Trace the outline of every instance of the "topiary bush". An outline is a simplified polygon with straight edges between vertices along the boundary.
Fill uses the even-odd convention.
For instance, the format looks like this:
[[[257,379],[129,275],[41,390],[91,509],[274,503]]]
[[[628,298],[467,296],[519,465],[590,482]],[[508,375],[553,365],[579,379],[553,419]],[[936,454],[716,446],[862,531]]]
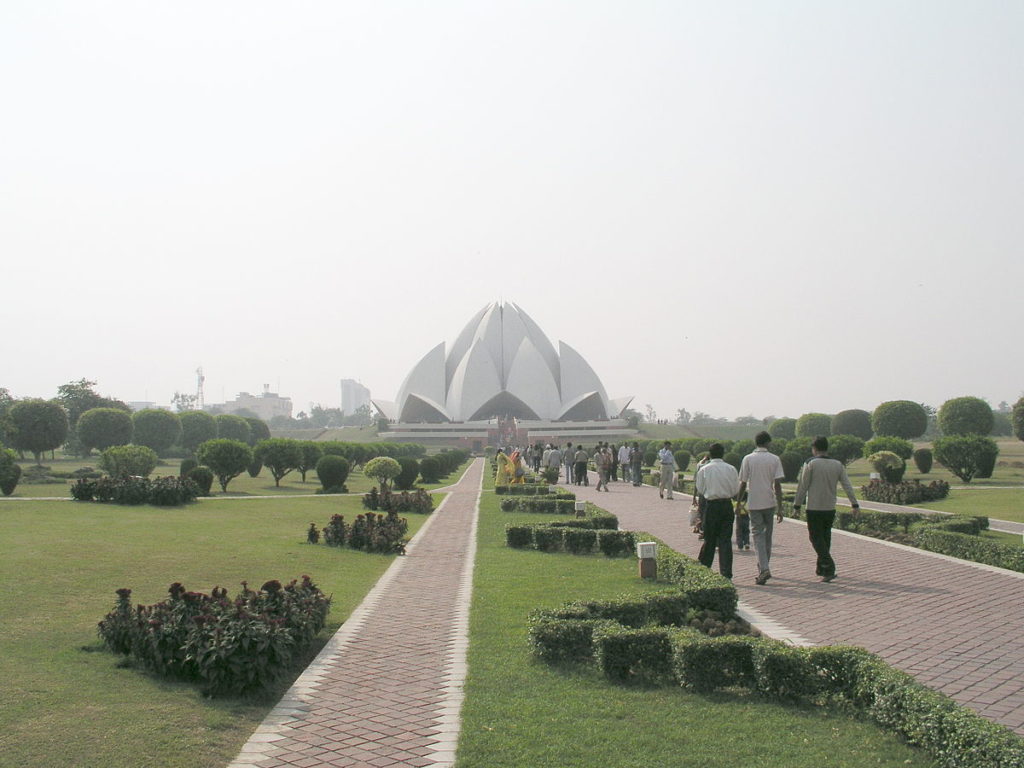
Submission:
[[[134,430],[132,415],[119,408],[100,407],[88,410],[81,414],[75,426],[75,431],[82,447],[88,451],[95,448],[101,451],[113,446],[131,444]]]
[[[215,478],[213,471],[209,467],[203,466],[197,466],[188,472],[187,477],[197,485],[202,496],[209,496],[211,492],[212,484]]]
[[[826,414],[812,412],[804,414],[797,419],[795,432],[797,437],[808,437],[813,438],[817,436],[828,436],[831,432],[832,417]]]
[[[870,413],[860,409],[848,409],[835,414],[831,420],[831,435],[851,435],[866,441],[872,438],[873,432]]]
[[[440,481],[441,469],[440,463],[437,459],[428,456],[423,458],[419,464],[420,474],[423,482],[430,484]]]
[[[685,472],[689,465],[692,457],[688,450],[678,450],[674,452],[674,456],[677,466],[678,472]]]
[[[927,431],[928,425],[928,413],[921,404],[905,400],[882,402],[872,414],[871,421],[873,432],[877,437],[886,436],[897,437],[909,440],[919,437]]]
[[[178,415],[170,411],[159,409],[144,409],[133,413],[132,418],[134,429],[133,442],[138,445],[143,445],[150,448],[159,454],[165,451],[180,441],[182,434],[182,426]]]
[[[133,476],[148,477],[157,466],[159,459],[155,451],[148,447],[136,445],[124,445],[108,448],[101,454],[100,465],[111,476]]]
[[[768,429],[774,440],[783,439],[792,439],[796,437],[796,419],[785,417],[774,420],[769,426]]]
[[[883,481],[887,483],[897,483],[901,482],[906,468],[906,461],[891,451],[880,451],[871,455],[868,459],[875,471],[879,473]]]
[[[999,449],[995,441],[988,437],[974,434],[962,436],[949,436],[936,439],[933,444],[934,459],[966,483],[970,483],[973,478],[990,466],[994,466]]]
[[[864,458],[868,458],[873,454],[883,451],[890,451],[905,460],[911,459],[914,449],[913,444],[908,440],[902,438],[887,436],[877,437],[865,443],[863,449]]]
[[[398,490],[411,490],[420,472],[419,462],[415,459],[407,457],[401,457],[397,459],[401,469],[400,473],[394,478],[394,487]]]
[[[993,426],[993,416],[991,407],[983,400],[976,397],[966,396],[947,400],[940,408],[937,415],[938,425],[945,436],[962,435],[989,435]]]
[[[833,458],[840,461],[845,465],[848,465],[857,459],[862,458],[864,442],[860,437],[848,434],[833,434],[829,439],[829,448],[828,455]]]
[[[380,488],[382,492],[388,488],[388,483],[400,474],[402,470],[401,466],[396,459],[388,457],[377,457],[365,463],[363,471],[366,476],[370,478],[378,481]]]
[[[0,492],[5,496],[10,496],[14,491],[22,474],[22,469],[20,465],[16,463],[16,454],[11,450],[4,448],[0,448]]]
[[[187,476],[191,470],[199,466],[198,461],[195,459],[190,457],[182,460],[179,466],[179,476]]]
[[[350,472],[350,462],[343,457],[335,455],[325,455],[319,459],[316,465],[316,472],[322,487],[321,493],[348,493],[345,483]]]
[[[787,451],[780,455],[779,457],[783,467],[785,482],[796,482],[805,460],[801,454]]]
[[[913,460],[917,469],[920,474],[929,474],[933,464],[933,454],[930,448],[919,448],[914,451],[913,456]]]
[[[253,459],[252,449],[243,441],[219,438],[201,444],[197,452],[197,459],[201,464],[210,468],[215,475],[224,493],[230,480],[239,475],[247,469]]]

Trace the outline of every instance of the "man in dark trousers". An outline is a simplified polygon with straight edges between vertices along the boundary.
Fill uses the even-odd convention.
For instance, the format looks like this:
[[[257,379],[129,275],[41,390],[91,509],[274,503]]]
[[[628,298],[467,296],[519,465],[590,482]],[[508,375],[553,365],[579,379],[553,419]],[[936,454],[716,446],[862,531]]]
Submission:
[[[740,485],[737,470],[730,464],[723,461],[724,447],[718,442],[709,447],[710,460],[699,469],[696,476],[696,491],[707,500],[703,529],[704,541],[697,559],[708,568],[712,568],[716,549],[718,549],[720,574],[728,579],[732,578],[732,537],[734,518],[732,499],[738,495]]]
[[[828,439],[819,435],[812,443],[812,457],[802,468],[793,508],[797,513],[807,500],[807,525],[809,538],[817,555],[816,572],[823,582],[832,582],[836,577],[836,565],[830,553],[831,539],[831,529],[836,515],[837,484],[841,484],[855,513],[859,512],[859,506],[843,463],[828,456]]]

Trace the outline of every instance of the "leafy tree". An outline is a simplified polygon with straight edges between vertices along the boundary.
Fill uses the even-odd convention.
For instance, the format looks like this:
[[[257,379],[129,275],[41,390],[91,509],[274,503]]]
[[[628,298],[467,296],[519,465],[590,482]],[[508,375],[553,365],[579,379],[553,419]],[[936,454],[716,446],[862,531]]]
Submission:
[[[685,408],[677,409],[677,414],[675,420],[675,425],[685,425],[689,423],[692,419],[692,415]]]
[[[52,451],[63,444],[69,431],[68,414],[58,402],[39,399],[25,399],[16,402],[9,410],[9,416],[13,431],[12,443],[15,449],[32,452],[37,464],[41,464],[41,455],[47,451]]]
[[[379,456],[367,462],[363,471],[366,476],[378,481],[382,492],[387,489],[388,482],[399,475],[402,469],[398,461],[392,458],[388,457]]]
[[[250,437],[248,442],[250,446],[254,446],[259,442],[270,438],[271,434],[269,426],[260,418],[250,417],[245,419],[250,428]]]
[[[419,475],[420,470],[419,463],[416,459],[408,457],[401,457],[396,460],[399,462],[401,469],[400,473],[394,478],[394,487],[398,490],[411,490],[414,484]]]
[[[983,400],[976,397],[966,396],[947,400],[940,408],[938,412],[938,424],[944,435],[987,435],[991,432],[993,425],[993,416],[991,407]]]
[[[767,429],[772,436],[774,440],[780,438],[788,440],[793,439],[796,435],[796,420],[792,418],[783,417],[773,420]]]
[[[266,438],[257,443],[254,449],[254,456],[262,462],[270,471],[275,480],[275,486],[279,487],[280,480],[300,465],[302,457],[299,440],[280,438]]]
[[[865,441],[858,436],[847,434],[840,434],[829,437],[829,454],[832,458],[841,461],[845,466],[862,457]]]
[[[85,412],[79,417],[76,429],[79,442],[86,452],[92,449],[104,450],[112,446],[128,444],[132,442],[134,428],[132,416],[128,412],[115,408],[94,408]]]
[[[797,419],[795,429],[796,437],[806,437],[827,436],[830,434],[832,418],[829,415],[820,413],[805,413]]]
[[[201,464],[209,468],[216,476],[224,493],[229,482],[247,469],[252,460],[252,449],[243,441],[221,438],[204,442],[198,447],[197,458]]]
[[[0,388],[0,446],[5,446],[10,444],[11,435],[13,428],[9,416],[9,411],[11,407],[16,402],[7,388]]]
[[[899,437],[876,437],[864,443],[863,454],[866,458],[875,453],[882,451],[889,451],[894,453],[904,460],[910,459],[913,455],[914,447],[910,441]]]
[[[1013,435],[1013,428],[1010,418],[1006,413],[993,411],[993,426],[990,435],[996,437],[1007,437]]]
[[[0,492],[5,496],[9,496],[13,493],[22,474],[22,469],[16,462],[16,456],[14,452],[5,448],[0,448]]]
[[[183,448],[190,454],[195,454],[200,444],[217,437],[217,424],[214,417],[207,413],[200,411],[185,411],[178,416],[182,428],[181,443]]]
[[[248,444],[251,436],[251,429],[245,418],[234,414],[219,414],[214,417],[217,425],[217,437],[221,439],[236,440]]]
[[[1020,440],[1024,441],[1024,395],[1014,405],[1012,409],[1012,415],[1011,419],[1013,427],[1013,434]]]
[[[910,440],[919,437],[925,433],[928,427],[928,413],[921,404],[905,400],[884,402],[875,408],[871,420],[873,433],[878,436],[892,436]]]
[[[933,445],[934,459],[966,483],[970,483],[975,476],[990,464],[994,465],[999,450],[997,444],[991,438],[975,434],[969,435],[955,435],[938,438]]]
[[[313,441],[299,441],[300,455],[300,460],[297,468],[301,474],[302,482],[306,482],[306,476],[308,471],[315,468],[316,464],[323,455],[323,451],[319,444]]]
[[[182,433],[182,424],[179,416],[172,412],[160,409],[144,409],[135,413],[132,418],[134,425],[134,443],[138,445],[144,445],[159,453],[164,452],[181,439]]]
[[[197,402],[197,396],[183,393],[175,391],[171,401],[178,413],[193,411]]]
[[[831,435],[850,435],[858,437],[863,441],[869,440],[873,435],[870,412],[859,409],[848,409],[835,414],[831,421]]]
[[[112,476],[135,476],[148,477],[156,467],[159,461],[157,454],[149,447],[137,445],[119,445],[108,448],[102,453],[100,463],[102,468]]]
[[[59,386],[56,400],[63,406],[67,413],[70,428],[76,428],[79,417],[86,411],[95,408],[117,408],[130,413],[130,407],[122,401],[101,396],[93,388],[97,382],[83,379]]]

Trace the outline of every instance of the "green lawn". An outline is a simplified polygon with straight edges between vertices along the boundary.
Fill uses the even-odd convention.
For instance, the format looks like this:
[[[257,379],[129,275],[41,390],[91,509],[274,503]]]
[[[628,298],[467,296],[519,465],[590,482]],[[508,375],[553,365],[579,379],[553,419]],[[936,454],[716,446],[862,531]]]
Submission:
[[[334,599],[327,627],[313,653],[327,640],[389,565],[393,557],[305,544],[305,531],[312,520],[322,527],[336,511],[350,520],[361,511],[359,497],[313,496],[290,499],[209,499],[183,508],[123,507],[90,503],[10,500],[0,504],[0,709],[0,766],[65,766],[109,768],[226,766],[301,668],[263,698],[208,700],[190,685],[165,681],[119,666],[118,658],[101,649],[95,624],[113,606],[117,587],[131,587],[137,603],[162,600],[170,583],[180,580],[189,590],[206,591],[220,584],[234,594],[242,579],[256,587],[272,577],[285,581],[308,574]],[[411,536],[427,518],[409,514]]]
[[[756,697],[725,694],[701,696],[674,687],[656,688],[614,685],[593,672],[549,667],[532,659],[527,645],[526,616],[535,607],[554,607],[569,599],[611,597],[625,591],[651,589],[652,585],[636,578],[636,560],[547,554],[504,547],[504,524],[524,520],[538,522],[546,517],[500,513],[497,496],[485,492],[482,499],[472,611],[468,677],[457,763],[458,768],[544,768],[616,768],[679,765],[731,768],[747,765],[794,768],[931,765],[926,758],[873,726],[828,709],[774,704]]]

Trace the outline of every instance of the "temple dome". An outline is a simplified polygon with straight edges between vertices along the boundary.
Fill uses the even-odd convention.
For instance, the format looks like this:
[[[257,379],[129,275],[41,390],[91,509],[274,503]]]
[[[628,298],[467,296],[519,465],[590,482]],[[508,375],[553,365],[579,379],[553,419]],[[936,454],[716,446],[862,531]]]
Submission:
[[[609,400],[600,379],[583,357],[565,342],[559,342],[558,352],[539,327],[520,307],[510,302],[491,303],[473,316],[448,350],[443,342],[429,351],[406,376],[395,402],[374,400],[374,404],[385,417],[397,422],[463,422],[510,416],[527,420],[598,420],[618,417],[633,398]]]

